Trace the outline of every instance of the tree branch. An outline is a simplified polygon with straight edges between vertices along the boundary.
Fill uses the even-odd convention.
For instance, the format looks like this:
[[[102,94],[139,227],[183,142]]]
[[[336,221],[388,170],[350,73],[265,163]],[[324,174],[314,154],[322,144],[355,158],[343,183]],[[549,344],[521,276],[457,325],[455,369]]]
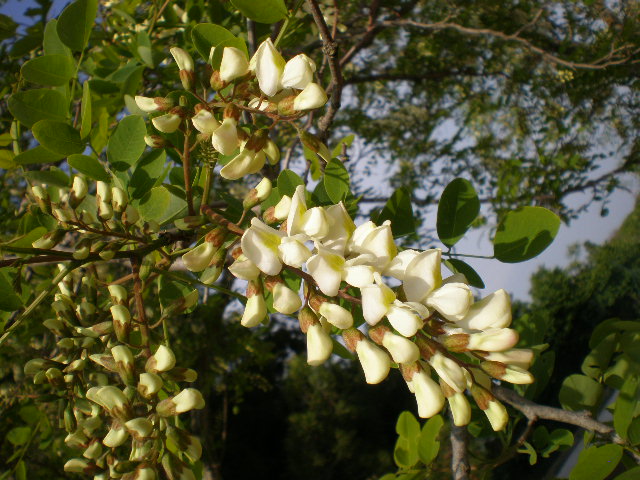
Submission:
[[[553,407],[538,404],[523,397],[514,391],[504,387],[493,385],[492,392],[498,399],[508,404],[525,415],[530,420],[542,419],[555,421],[573,425],[598,433],[611,439],[614,443],[625,444],[625,441],[615,432],[614,428],[598,421],[592,418],[588,412],[573,412]]]
[[[451,425],[450,439],[452,451],[451,465],[452,477],[453,480],[469,480],[469,476],[468,476],[470,469],[467,453],[467,448],[468,440],[467,431],[465,426],[457,426],[453,424],[453,418],[450,411]]]
[[[319,29],[323,45],[323,51],[328,61],[331,77],[331,81],[327,90],[331,90],[331,97],[327,111],[318,122],[318,136],[321,141],[325,141],[334,118],[341,105],[341,98],[344,81],[342,75],[340,62],[338,59],[338,46],[330,32],[318,5],[317,0],[306,0],[309,6],[315,23]]]

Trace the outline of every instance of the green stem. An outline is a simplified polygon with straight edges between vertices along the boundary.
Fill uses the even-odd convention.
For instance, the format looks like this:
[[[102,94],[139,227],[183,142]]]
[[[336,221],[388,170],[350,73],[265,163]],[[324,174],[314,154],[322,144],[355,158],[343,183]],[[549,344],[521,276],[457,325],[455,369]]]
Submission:
[[[201,205],[207,205],[208,203],[212,183],[213,171],[218,160],[214,158],[214,160],[206,162],[205,169],[205,178],[203,190],[203,194],[201,202]]]
[[[279,43],[282,39],[284,37],[284,33],[285,33],[288,26],[290,17],[288,16],[287,16],[284,21],[280,30],[274,42],[274,47],[277,47]]]
[[[48,288],[41,292],[6,331],[0,338],[0,345],[1,347],[15,329],[16,330],[27,317],[41,304],[58,285],[66,275],[82,264],[82,262],[74,262],[69,265],[65,266],[63,270],[58,273],[54,278]]]
[[[74,100],[76,86],[78,82],[78,75],[81,63],[83,59],[84,53],[84,49],[83,49],[80,54],[76,67],[75,74],[73,79],[72,84],[70,95],[71,102],[73,102],[73,98]]]
[[[217,290],[218,292],[237,298],[242,301],[246,301],[246,297],[238,293],[221,286],[214,284],[209,285],[202,282],[194,278],[187,278],[181,275],[177,275],[171,272],[153,267],[151,267],[151,270],[158,274],[166,276],[182,282],[189,282],[194,285],[200,285]]]
[[[456,253],[447,252],[444,254],[450,257],[452,256],[463,257],[473,258],[486,259],[495,259],[495,256],[474,255],[470,254],[466,254]]]

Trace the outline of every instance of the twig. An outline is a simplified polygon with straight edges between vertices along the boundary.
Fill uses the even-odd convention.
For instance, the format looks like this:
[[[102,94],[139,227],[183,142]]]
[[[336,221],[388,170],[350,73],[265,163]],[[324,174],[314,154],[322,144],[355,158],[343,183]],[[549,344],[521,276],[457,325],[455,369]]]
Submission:
[[[187,122],[185,131],[184,136],[184,146],[182,158],[184,178],[184,183],[189,215],[194,217],[195,213],[193,203],[193,199],[191,186],[190,171],[190,150],[189,146],[190,126],[190,122]]]
[[[523,397],[514,391],[500,386],[494,385],[491,392],[500,400],[508,404],[525,415],[530,420],[542,419],[555,421],[574,425],[597,433],[610,438],[614,443],[625,444],[625,441],[615,432],[614,428],[598,421],[592,418],[588,412],[573,412],[553,407],[538,404]]]
[[[315,23],[319,29],[323,45],[323,51],[328,61],[331,77],[331,97],[328,109],[318,123],[318,136],[321,141],[325,141],[334,118],[340,108],[342,91],[344,81],[342,75],[340,63],[338,56],[338,46],[331,34],[318,5],[317,0],[306,0],[309,6]]]
[[[136,257],[131,259],[132,274],[134,281],[134,298],[136,307],[137,317],[141,335],[141,344],[144,354],[147,358],[151,356],[149,341],[150,337],[148,321],[146,315],[142,293],[143,287],[140,275],[140,270],[141,262],[140,258]]]
[[[469,480],[469,476],[468,476],[470,468],[467,453],[467,448],[468,440],[466,428],[465,426],[457,426],[453,424],[453,417],[450,411],[451,425],[450,439],[452,451],[451,465],[452,479],[455,480]]]

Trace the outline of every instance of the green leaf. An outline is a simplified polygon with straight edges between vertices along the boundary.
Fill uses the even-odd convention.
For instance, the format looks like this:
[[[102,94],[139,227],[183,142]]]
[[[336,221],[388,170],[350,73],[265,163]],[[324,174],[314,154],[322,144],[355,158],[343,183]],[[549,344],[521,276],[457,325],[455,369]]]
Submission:
[[[108,142],[107,149],[107,156],[108,160],[115,170],[125,171],[135,164],[145,150],[146,145],[144,139],[146,132],[146,126],[144,120],[141,116],[131,115],[122,119]]]
[[[7,268],[0,269],[0,310],[12,312],[22,307],[23,303],[20,297],[15,293],[10,276],[7,273],[11,270]]]
[[[33,242],[41,237],[49,231],[43,226],[37,227],[32,229],[32,230],[25,234],[15,238],[5,244],[15,247],[19,247],[23,248],[25,247],[30,248]]]
[[[570,474],[569,480],[603,480],[614,470],[622,457],[623,451],[622,445],[608,444],[601,447],[593,446],[581,452],[576,465]]]
[[[21,153],[14,158],[14,162],[19,165],[38,164],[43,164],[56,162],[65,157],[63,155],[52,152],[41,146],[36,146],[34,148]]]
[[[640,417],[635,417],[631,423],[627,431],[627,434],[629,441],[632,445],[636,445],[640,444]]]
[[[533,465],[537,463],[538,456],[536,451],[530,443],[525,441],[522,447],[517,449],[517,452],[521,453],[525,453],[529,455],[529,465]]]
[[[28,171],[24,173],[24,176],[32,181],[62,187],[66,187],[70,186],[70,177],[61,170],[56,167],[52,167],[48,170]]]
[[[442,416],[436,415],[428,420],[423,427],[420,436],[418,444],[418,452],[420,460],[426,465],[430,465],[437,456],[439,451],[440,445],[438,439],[440,431],[444,423]]]
[[[207,23],[203,23],[195,26],[191,33],[192,40],[195,47],[204,60],[209,61],[210,52],[212,47],[222,47],[229,46],[237,48],[244,52],[248,59],[248,52],[245,42],[241,39],[236,37],[228,30],[218,25]],[[212,64],[215,70],[219,67],[222,56],[222,48],[215,52]]]
[[[411,197],[409,191],[403,187],[396,190],[388,200],[383,208],[373,221],[380,226],[385,220],[391,220],[391,227],[394,237],[400,237],[415,233],[415,222],[411,202]]]
[[[437,218],[437,232],[440,239],[446,246],[451,247],[462,238],[472,223],[477,218],[480,208],[480,203],[476,192],[473,186],[468,180],[461,178],[457,178],[449,183],[443,192],[438,205]]]
[[[338,203],[345,199],[350,190],[349,178],[349,174],[343,163],[337,159],[332,159],[325,167],[324,177],[323,181],[327,194],[333,203]]]
[[[0,40],[2,40],[13,37],[18,26],[16,22],[8,16],[0,13]]]
[[[161,307],[163,310],[167,308],[175,302],[182,299],[193,291],[193,287],[189,283],[189,279],[186,277],[184,283],[178,280],[167,276],[161,275],[159,281],[159,298]],[[187,313],[193,310],[196,307],[194,306],[185,312]]]
[[[71,56],[71,51],[60,39],[57,32],[57,27],[58,19],[52,19],[47,24],[44,31],[43,46],[45,55],[60,55]]]
[[[38,57],[32,59],[23,64],[21,68],[21,75],[28,81],[37,84],[47,86],[59,86],[66,85],[75,73],[75,66],[71,58],[67,56],[58,54],[51,54]]]
[[[410,439],[403,437],[398,437],[394,450],[394,462],[401,468],[409,468],[416,464],[419,458],[416,446],[416,441],[414,438]]]
[[[17,464],[15,473],[16,475],[16,480],[27,480],[27,469],[25,461],[21,459]]]
[[[67,99],[58,91],[46,89],[34,89],[13,94],[8,101],[8,107],[12,115],[24,125],[30,127],[37,122],[45,119],[63,121],[67,118],[69,104]]]
[[[640,466],[637,466],[615,477],[614,480],[637,480],[640,476]]]
[[[110,182],[111,177],[102,165],[99,160],[93,157],[85,155],[76,154],[68,157],[67,161],[70,167],[74,168],[81,173],[94,180],[106,182]]]
[[[275,23],[285,18],[289,14],[283,0],[262,0],[258,1],[254,0],[231,0],[231,3],[245,16],[259,23]]]
[[[142,219],[148,221],[150,220],[158,222],[160,224],[166,223],[185,211],[187,207],[186,201],[170,192],[166,185],[162,185],[154,188],[144,196],[140,202],[138,209]]]
[[[459,259],[449,258],[444,263],[451,271],[455,273],[459,273],[464,274],[466,278],[470,285],[479,288],[485,288],[485,285],[479,274],[467,263]]]
[[[613,332],[603,338],[601,337],[601,341],[594,347],[584,359],[581,368],[583,373],[595,379],[598,379],[608,367],[618,342],[618,337],[617,333]]]
[[[166,152],[162,149],[155,149],[141,159],[137,164],[131,178],[129,185],[131,189],[131,194],[132,198],[142,198],[147,192],[151,190],[162,173],[163,173],[166,160]]]
[[[355,134],[350,134],[341,139],[332,150],[332,157],[335,158],[341,155],[343,150],[343,146],[350,147],[353,142],[355,138]]]
[[[277,185],[279,193],[282,196],[287,195],[292,196],[295,191],[296,187],[304,184],[303,180],[297,174],[290,170],[286,169],[279,174],[277,181]]]
[[[58,35],[61,41],[73,51],[82,51],[87,44],[94,25],[98,7],[98,0],[76,0],[65,8],[58,19],[57,28]]]
[[[600,400],[603,388],[602,384],[591,378],[584,375],[574,374],[567,377],[563,382],[559,394],[559,399],[563,407],[568,410],[572,410],[576,411],[585,409],[589,410],[593,410]]]
[[[636,332],[631,333],[626,333],[620,337],[620,344],[623,351],[636,362],[640,364],[640,333]]]
[[[25,445],[28,441],[30,437],[31,433],[31,428],[27,426],[20,426],[12,429],[6,434],[6,438],[12,445],[16,446],[20,446]]]
[[[32,133],[41,146],[54,153],[64,156],[83,152],[85,148],[85,143],[81,140],[79,132],[71,126],[63,122],[52,120],[41,120],[32,126]]]
[[[555,237],[560,226],[560,218],[552,212],[542,207],[532,207],[528,206],[509,212],[499,224],[494,240],[494,255],[500,261],[506,263],[515,263],[528,260],[538,255],[548,247]]]
[[[91,131],[92,121],[92,113],[90,85],[88,81],[85,81],[83,85],[83,91],[81,107],[81,120],[80,135],[83,140],[88,137]]]
[[[399,416],[396,425],[396,433],[400,436],[406,438],[412,439],[420,435],[420,424],[412,413],[408,411],[403,411]]]
[[[638,394],[639,378],[635,375],[630,375],[625,381],[616,400],[613,420],[613,424],[616,431],[625,441],[628,437],[628,431],[632,421],[639,401]]]

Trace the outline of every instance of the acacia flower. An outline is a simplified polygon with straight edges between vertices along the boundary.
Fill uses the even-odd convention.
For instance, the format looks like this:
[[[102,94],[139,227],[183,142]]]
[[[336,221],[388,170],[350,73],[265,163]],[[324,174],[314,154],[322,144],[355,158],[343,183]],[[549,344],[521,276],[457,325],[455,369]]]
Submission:
[[[223,53],[220,66],[220,79],[225,82],[230,82],[249,73],[249,64],[243,52],[237,48],[233,47],[224,47]]]
[[[260,44],[250,62],[249,69],[254,71],[257,78],[260,90],[266,95],[270,97],[276,94],[282,88],[281,79],[285,65],[285,61],[281,55],[277,50],[269,38]]]
[[[293,109],[297,111],[302,111],[315,109],[324,106],[328,99],[326,92],[321,86],[315,83],[309,83],[293,101]]]
[[[314,61],[304,54],[298,54],[287,62],[284,67],[282,76],[281,83],[284,88],[294,88],[302,90],[313,80],[313,76],[316,70],[316,66]]]
[[[251,225],[244,233],[241,240],[242,253],[250,260],[263,272],[268,275],[276,275],[282,270],[282,263],[279,257],[279,249],[284,233],[274,229],[256,218],[251,219]]]

